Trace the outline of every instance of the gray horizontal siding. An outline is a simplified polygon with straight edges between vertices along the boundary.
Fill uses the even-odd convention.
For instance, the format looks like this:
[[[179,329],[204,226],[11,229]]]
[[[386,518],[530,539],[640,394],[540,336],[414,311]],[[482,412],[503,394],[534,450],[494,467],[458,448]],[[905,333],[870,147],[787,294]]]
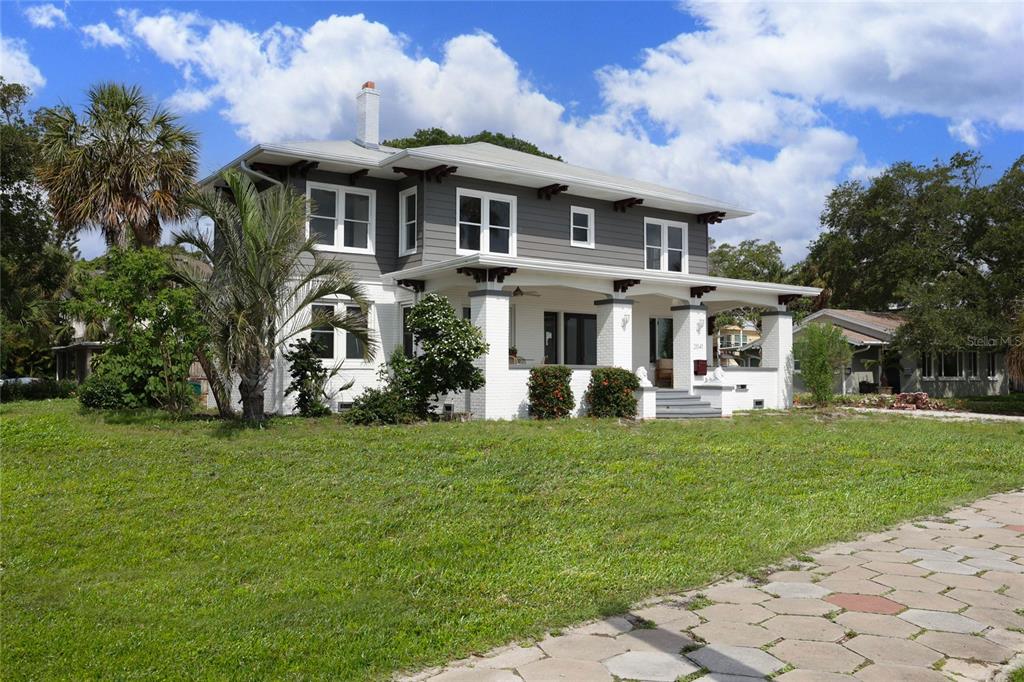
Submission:
[[[607,202],[566,194],[557,195],[550,200],[539,199],[535,189],[455,176],[440,183],[426,183],[424,187],[424,234],[423,263],[431,263],[453,258],[455,253],[456,188],[461,187],[517,196],[517,255],[521,257],[569,261],[598,265],[644,268],[644,245],[643,226],[645,217],[669,219],[688,223],[690,273],[707,275],[707,225],[698,224],[695,215],[641,207],[630,209],[625,213],[615,212]],[[569,229],[569,213],[572,205],[593,209],[595,213],[595,249],[570,246]]]

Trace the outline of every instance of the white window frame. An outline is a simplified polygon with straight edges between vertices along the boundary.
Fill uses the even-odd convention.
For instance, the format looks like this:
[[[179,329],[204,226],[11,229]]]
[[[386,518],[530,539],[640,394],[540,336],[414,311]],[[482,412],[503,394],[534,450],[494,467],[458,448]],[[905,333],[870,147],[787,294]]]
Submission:
[[[993,380],[998,378],[999,372],[998,362],[996,353],[991,351],[986,354],[986,360],[985,375],[987,379]]]
[[[575,247],[595,249],[595,234],[596,230],[595,221],[595,209],[576,206],[570,206],[569,234],[570,238],[570,246]],[[588,239],[585,241],[579,241],[574,239],[574,231],[576,228],[573,221],[574,214],[586,215],[588,220]]]
[[[333,343],[333,357],[323,359],[326,365],[328,361],[339,365],[344,363],[345,369],[365,369],[375,367],[374,363],[361,358],[347,358],[347,339],[348,333],[339,328],[334,328]],[[347,308],[359,306],[355,301],[345,298],[317,300],[311,304],[310,312],[312,316],[312,306],[328,306],[333,308],[335,314],[347,314]],[[374,306],[371,302],[366,310],[367,326],[371,333],[377,333],[376,327],[373,323],[374,315]]]
[[[319,250],[341,253],[352,253],[375,254],[376,213],[376,191],[371,189],[307,181],[306,186],[306,195],[307,201],[311,201],[311,193],[313,189],[317,189],[334,192],[336,197],[335,216],[335,238],[333,244],[318,244],[313,247]],[[362,195],[369,198],[369,204],[367,238],[367,248],[344,247],[345,196],[348,194]],[[306,230],[307,237],[311,234],[308,220]]]
[[[644,222],[644,246],[643,257],[645,270],[668,272],[675,272],[668,269],[668,254],[669,250],[667,237],[669,228],[678,228],[682,231],[681,271],[677,274],[688,274],[689,270],[688,233],[688,223],[674,221],[657,218],[645,217]],[[658,268],[649,268],[647,264],[647,228],[652,225],[661,226],[660,263]]]
[[[418,188],[414,186],[404,190],[399,193],[399,256],[406,256],[415,254],[418,250],[418,238],[417,229],[419,221]],[[417,198],[416,209],[416,216],[410,221],[406,213],[406,198],[411,195]],[[409,222],[413,222],[411,227],[414,235],[414,246],[410,249],[406,247],[407,238],[410,227]]]
[[[457,255],[468,255],[480,253],[484,253],[502,256],[517,256],[517,197],[513,195],[508,195],[461,188],[457,188],[455,202],[455,250]],[[480,250],[464,249],[460,246],[461,200],[463,196],[479,198],[481,202],[480,244]],[[489,203],[492,199],[510,203],[509,253],[494,252],[490,251],[489,236],[491,226],[489,222]]]
[[[963,379],[964,371],[962,354],[958,351],[952,352],[942,352],[936,353],[936,363],[935,372],[936,378],[947,381]],[[956,368],[954,374],[945,374],[944,371],[945,358],[952,355],[955,359]]]
[[[924,351],[920,359],[923,360],[923,364],[921,368],[921,379],[935,379],[935,353],[928,351]]]

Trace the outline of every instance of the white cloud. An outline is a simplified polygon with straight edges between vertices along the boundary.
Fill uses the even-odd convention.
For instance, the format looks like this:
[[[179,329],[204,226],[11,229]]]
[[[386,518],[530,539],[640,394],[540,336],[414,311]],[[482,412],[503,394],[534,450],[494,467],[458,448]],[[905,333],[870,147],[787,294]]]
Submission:
[[[33,27],[51,29],[58,26],[67,27],[69,24],[65,11],[57,7],[53,4],[41,4],[39,5],[32,5],[25,8],[24,13],[25,17]]]
[[[950,135],[971,147],[977,147],[979,144],[979,134],[973,122],[969,119],[965,119],[955,123],[950,124],[947,128]]]
[[[978,124],[1024,130],[1024,83],[1015,64],[1024,47],[1020,27],[1024,12],[1021,5],[985,5],[985,11],[954,5],[861,5],[845,4],[695,5],[687,9],[702,21],[702,28],[647,50],[636,67],[608,66],[596,74],[604,108],[593,116],[572,117],[560,102],[541,93],[491,35],[484,32],[451,37],[437,60],[420,56],[405,37],[361,15],[328,17],[305,29],[278,24],[258,33],[232,22],[210,20],[199,13],[121,14],[134,36],[164,61],[178,68],[188,84],[169,101],[190,112],[223,103],[223,115],[250,141],[352,137],[355,91],[363,80],[375,80],[384,94],[382,129],[385,136],[401,136],[419,127],[436,126],[467,134],[486,128],[522,136],[574,162],[719,197],[759,211],[756,216],[715,227],[717,240],[757,237],[779,240],[788,259],[796,258],[816,231],[822,200],[836,182],[850,176],[871,176],[879,164],[864,159],[856,139],[829,121],[830,107],[876,111],[885,116],[927,114],[948,120],[951,136],[976,145]]]
[[[105,22],[100,22],[96,24],[86,25],[81,28],[86,37],[84,42],[86,46],[117,47],[124,49],[128,48],[130,43],[127,37],[117,29],[112,27]]]
[[[37,90],[45,86],[46,80],[40,71],[31,61],[24,41],[0,36],[0,74],[9,82],[16,82]]]

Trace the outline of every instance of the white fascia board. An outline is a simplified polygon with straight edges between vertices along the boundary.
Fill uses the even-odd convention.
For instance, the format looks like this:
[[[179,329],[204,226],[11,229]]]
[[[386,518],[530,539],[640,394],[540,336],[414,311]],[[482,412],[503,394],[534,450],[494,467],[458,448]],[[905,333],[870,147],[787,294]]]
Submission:
[[[802,296],[816,296],[821,292],[819,288],[733,279],[700,275],[661,272],[631,268],[619,268],[579,263],[478,254],[472,254],[434,264],[419,266],[385,274],[385,282],[392,283],[400,279],[417,279],[444,272],[460,267],[509,267],[538,272],[605,279],[636,279],[674,284],[684,286],[719,286],[740,291],[780,294],[798,294]]]
[[[292,157],[298,160],[314,160],[362,168],[378,169],[382,167],[382,161],[388,158],[383,152],[378,160],[373,160],[358,156],[317,153],[312,153],[307,149],[292,147],[286,144],[258,144],[251,148],[217,171],[211,174],[199,182],[199,186],[203,187],[217,180],[224,170],[236,166],[243,161],[247,162],[262,153],[273,154]]]
[[[462,167],[469,166],[480,170],[510,173],[528,177],[536,178],[542,182],[559,182],[570,185],[570,189],[575,187],[620,194],[624,197],[633,196],[656,200],[676,205],[685,213],[699,213],[722,211],[726,213],[726,219],[742,217],[753,215],[753,211],[736,207],[711,198],[687,194],[684,198],[668,190],[661,192],[653,190],[649,187],[638,187],[629,183],[628,178],[622,178],[623,184],[596,181],[575,176],[570,172],[555,173],[526,168],[512,164],[496,162],[484,162],[429,153],[417,148],[410,148],[401,151],[383,160],[381,166],[393,165],[405,158],[427,160],[432,166],[444,163]]]

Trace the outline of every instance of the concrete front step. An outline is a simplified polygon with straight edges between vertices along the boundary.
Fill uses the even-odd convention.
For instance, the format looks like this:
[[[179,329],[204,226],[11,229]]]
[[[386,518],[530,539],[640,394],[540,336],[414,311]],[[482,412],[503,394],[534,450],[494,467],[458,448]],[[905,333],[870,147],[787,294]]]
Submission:
[[[720,410],[709,408],[684,412],[656,412],[655,419],[665,419],[669,420],[678,419],[722,418]]]

